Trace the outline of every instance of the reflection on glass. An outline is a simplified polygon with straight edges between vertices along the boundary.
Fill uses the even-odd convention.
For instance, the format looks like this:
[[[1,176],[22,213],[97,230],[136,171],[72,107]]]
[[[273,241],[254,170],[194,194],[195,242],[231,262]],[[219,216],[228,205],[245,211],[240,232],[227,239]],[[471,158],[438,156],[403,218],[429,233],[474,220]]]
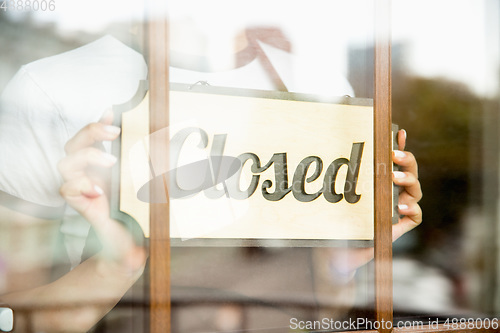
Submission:
[[[146,79],[147,69],[144,60],[143,11],[137,2],[72,1],[55,3],[55,9],[37,12],[12,9],[0,13],[0,42],[9,46],[0,53],[0,89],[3,95],[0,110],[1,179],[0,288],[0,303],[6,302],[18,311],[18,331],[87,330],[91,327],[98,332],[144,332],[148,331],[147,272],[140,278],[144,256],[142,244],[131,244],[130,235],[92,209],[86,210],[67,191],[63,200],[58,189],[73,178],[87,172],[80,160],[67,162],[79,150],[90,146],[88,136],[64,145],[89,123],[100,121],[109,126],[110,121],[104,112],[107,107],[125,102],[132,97],[139,80]],[[191,85],[303,93],[325,103],[335,96],[373,98],[373,3],[365,0],[334,3],[319,1],[309,1],[306,8],[284,1],[272,2],[258,1],[243,5],[230,1],[171,1],[171,82]],[[333,248],[299,240],[299,247],[281,240],[269,246],[263,242],[247,246],[185,246],[172,249],[172,325],[175,332],[226,331],[242,330],[283,332],[304,328],[336,329],[335,323],[349,318],[373,320],[373,274],[369,248],[354,248],[339,242]],[[462,92],[463,101],[451,107],[460,117],[443,118],[443,122],[455,125],[445,138],[455,141],[456,133],[479,133],[469,109],[460,109],[468,95],[472,106],[479,100]],[[457,194],[466,187],[455,181],[472,174],[462,168],[473,164],[474,158],[464,159],[462,151],[446,149],[455,168],[436,173],[434,183],[441,183],[443,174],[450,178],[446,187],[456,186]],[[461,286],[458,271],[449,268],[446,275],[435,269],[422,269],[418,261],[404,261],[410,267],[415,267],[451,292]],[[107,187],[104,181],[100,186],[82,189],[92,198],[101,198]],[[433,136],[416,128],[411,147],[419,147],[420,141]],[[109,141],[118,135],[116,128],[106,126],[101,134]],[[458,149],[476,139],[472,134],[452,145]],[[440,152],[423,158],[428,164],[443,160]],[[416,79],[405,85],[405,90],[429,82]],[[456,210],[441,219],[450,224],[457,219]],[[108,167],[113,163],[107,154],[97,164]],[[439,256],[428,256],[436,259],[427,266],[440,266],[443,261]],[[410,116],[401,119],[401,125],[411,129]],[[415,248],[422,248],[431,237],[422,237]],[[475,256],[469,263],[476,268],[482,264]],[[411,246],[411,236],[397,244]],[[436,243],[448,235],[435,233]],[[493,191],[485,180],[483,190]],[[494,275],[485,275],[492,284]],[[86,182],[71,182],[84,187]],[[489,126],[487,135],[495,135]],[[90,233],[89,221],[95,228]],[[427,112],[434,110],[424,105]]]
[[[71,184],[81,186],[86,182],[71,182],[75,175],[87,174],[85,163],[69,162],[81,148],[87,148],[89,140],[78,131],[88,123],[98,121],[108,106],[123,103],[132,97],[138,80],[146,78],[143,60],[142,9],[137,9],[137,3],[84,1],[68,3],[56,2],[53,9],[39,11],[10,9],[0,16],[2,45],[9,45],[8,51],[2,52],[0,84],[2,95],[0,114],[4,128],[1,137],[3,169],[2,187],[1,298],[16,310],[18,331],[71,330],[84,331],[95,325],[95,331],[124,332],[147,331],[145,291],[147,279],[141,279],[125,294],[142,270],[141,246],[133,247],[121,229],[100,230],[104,216],[85,209],[64,190],[60,197],[59,188]],[[358,81],[370,87],[371,76],[363,77],[365,66],[357,66],[357,73],[351,73],[347,51],[351,44],[369,44],[372,23],[366,1],[332,7],[320,1],[309,4],[315,16],[303,16],[301,7],[256,3],[246,10],[227,1],[205,2],[172,2],[171,21],[171,81],[176,82],[270,91],[278,90],[311,94],[321,100],[336,96],[356,96],[348,76],[358,74]],[[174,247],[172,257],[173,329],[185,332],[211,329],[226,330],[239,328],[283,331],[306,320],[342,319],[353,309],[369,314],[372,301],[366,298],[367,287],[356,279],[371,274],[368,268],[360,268],[355,278],[353,270],[365,260],[352,261],[350,257],[357,249],[306,246],[290,247],[279,241],[271,247]],[[101,189],[107,193],[107,185],[82,189],[90,198],[102,198]],[[106,127],[108,140],[117,137],[116,129]],[[98,161],[108,167],[111,161],[105,158]],[[28,135],[18,136],[23,124]],[[123,299],[108,313],[119,297]],[[105,113],[101,122],[109,123]],[[297,26],[297,17],[305,22]],[[369,249],[358,249],[369,255]]]
[[[367,62],[373,58],[371,6],[371,2],[361,1],[341,5],[315,1],[308,4],[313,15],[304,15],[300,6],[290,4],[275,6],[270,3],[253,3],[250,8],[237,7],[230,1],[201,2],[197,1],[173,1],[171,5],[170,20],[170,82],[192,86],[190,90],[210,93],[219,87],[240,89],[225,89],[224,94],[257,95],[256,90],[304,93],[319,101],[331,101],[333,96],[371,97],[373,85]],[[346,242],[337,242],[335,248],[315,245],[312,241],[300,240],[295,243],[285,240],[256,240],[249,246],[239,246],[219,240],[203,240],[204,246],[192,246],[194,240],[175,240],[172,252],[172,323],[174,332],[229,331],[251,331],[284,332],[303,329],[335,329],[333,322],[349,318],[366,318],[373,321],[372,309],[373,299],[368,296],[373,284],[371,267],[363,266],[355,273],[355,268],[364,264],[371,250],[364,248],[349,248]],[[184,109],[176,110],[171,102],[171,125]],[[365,49],[351,58],[348,50],[356,47]],[[260,223],[273,220],[273,216],[261,214]],[[352,77],[359,84],[355,87],[348,80]],[[254,196],[261,196],[260,183]],[[199,105],[200,110],[209,110],[207,105]],[[271,157],[260,156],[263,164]],[[176,214],[170,217],[175,225]],[[298,17],[304,24],[297,25]],[[237,107],[233,113],[242,112]],[[358,87],[361,94],[354,94]]]
[[[16,316],[15,332],[89,331],[121,298],[122,300],[99,327],[125,325],[129,331],[142,331],[148,321],[143,312],[131,310],[130,303],[140,308],[143,302],[141,279],[127,292],[141,274],[145,256],[142,244],[133,244],[128,232],[120,225],[108,219],[106,176],[95,173],[89,176],[99,187],[87,186],[84,175],[90,174],[85,164],[93,159],[89,155],[75,164],[75,154],[83,149],[93,149],[94,153],[104,154],[98,146],[90,148],[93,141],[87,130],[79,132],[88,123],[98,121],[105,109],[129,99],[136,89],[138,77],[146,77],[146,66],[140,53],[132,49],[141,42],[133,30],[140,18],[130,14],[132,3],[117,2],[102,4],[90,1],[66,3],[52,0],[34,1],[1,1],[0,24],[0,40],[3,46],[0,55],[0,175],[0,303],[12,307]],[[98,165],[113,164],[108,155],[100,155]],[[108,140],[118,136],[117,129],[107,126]],[[73,137],[79,137],[73,146],[64,144]],[[91,214],[83,207],[88,205],[95,208]],[[89,233],[90,223],[97,227]],[[122,8],[128,8],[128,15]]]
[[[421,204],[424,214],[424,223],[415,231],[394,244],[394,306],[397,318],[418,317],[425,322],[430,319],[446,323],[446,318],[461,318],[494,317],[499,315],[498,290],[498,130],[498,83],[499,47],[498,38],[500,10],[496,1],[464,1],[422,2],[400,1],[393,5],[393,101],[394,119],[409,132],[408,142],[418,159],[420,181],[425,194]],[[416,22],[415,17],[425,17],[425,27]],[[443,17],[449,18],[443,27]],[[452,19],[449,15],[450,9],[454,14]]]

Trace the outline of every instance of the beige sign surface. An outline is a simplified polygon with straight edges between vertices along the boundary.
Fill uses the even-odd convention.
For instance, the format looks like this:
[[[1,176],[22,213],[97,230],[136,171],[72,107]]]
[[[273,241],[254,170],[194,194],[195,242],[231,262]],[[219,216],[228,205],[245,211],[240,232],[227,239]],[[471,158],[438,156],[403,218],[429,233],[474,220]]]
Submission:
[[[170,91],[170,145],[165,147],[165,153],[170,155],[170,166],[158,165],[148,154],[148,140],[154,139],[155,133],[147,134],[147,98],[132,111],[123,113],[120,209],[137,220],[147,236],[149,220],[148,202],[160,202],[170,195],[170,210],[171,236],[180,240],[199,239],[243,239],[282,240],[303,239],[373,240],[373,107],[310,101],[184,91]],[[149,195],[147,183],[162,178],[168,185],[164,193]]]

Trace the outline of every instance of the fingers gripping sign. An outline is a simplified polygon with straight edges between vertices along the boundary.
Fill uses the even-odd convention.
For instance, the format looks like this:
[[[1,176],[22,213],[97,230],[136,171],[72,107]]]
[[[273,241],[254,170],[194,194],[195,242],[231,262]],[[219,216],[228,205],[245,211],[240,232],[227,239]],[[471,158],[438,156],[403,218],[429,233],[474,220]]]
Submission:
[[[401,170],[393,172],[393,182],[400,187],[398,210],[401,216],[397,224],[392,225],[392,240],[394,241],[417,226],[422,222],[422,211],[418,203],[422,197],[422,193],[418,177],[418,167],[417,162],[413,154],[404,150],[406,142],[406,133],[403,129],[398,132],[398,150],[393,151],[393,160],[395,164],[399,165]],[[338,249],[329,249],[330,255],[330,263],[333,268],[333,271],[342,273],[343,276],[353,276],[356,269],[370,261],[374,256],[374,248],[350,248],[344,249],[340,248]]]
[[[403,129],[398,132],[398,149],[393,152],[393,161],[401,167],[401,171],[395,171],[393,174],[393,180],[395,184],[401,187],[401,192],[399,196],[398,208],[399,212],[402,216],[397,224],[393,225],[392,235],[394,241],[407,232],[419,225],[422,221],[422,212],[418,203],[422,197],[422,193],[418,176],[418,167],[417,162],[413,154],[404,150],[406,142],[406,133]]]
[[[112,141],[118,138],[121,128],[111,125],[113,120],[113,114],[110,109],[104,115],[99,122],[89,124],[83,128],[72,138],[65,145],[66,156],[58,164],[59,171],[64,181],[60,189],[61,194],[68,204],[89,221],[95,230],[103,246],[101,253],[106,259],[115,261],[120,264],[135,263],[140,263],[143,261],[133,257],[144,257],[144,250],[135,245],[131,234],[121,223],[110,218],[110,211],[108,194],[111,167],[117,162],[117,158],[98,148],[104,141]],[[140,267],[127,267],[133,270]]]
[[[60,190],[61,194],[71,206],[92,223],[106,219],[109,215],[109,207],[106,195],[104,189],[107,189],[108,178],[103,171],[110,169],[116,162],[116,157],[103,151],[95,147],[103,141],[110,141],[116,139],[120,132],[120,128],[110,125],[113,117],[111,111],[108,111],[98,123],[92,123],[84,127],[72,138],[65,144],[66,157],[61,160],[58,165],[59,171],[63,178],[64,182]]]

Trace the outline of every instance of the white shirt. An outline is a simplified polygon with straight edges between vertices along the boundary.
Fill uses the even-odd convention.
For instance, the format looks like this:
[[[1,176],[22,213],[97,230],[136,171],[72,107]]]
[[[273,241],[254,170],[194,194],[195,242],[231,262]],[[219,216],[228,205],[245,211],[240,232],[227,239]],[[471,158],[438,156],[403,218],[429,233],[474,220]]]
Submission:
[[[259,45],[283,82],[289,92],[312,94],[316,95],[321,100],[320,94],[326,97],[350,95],[348,96],[354,97],[354,92],[351,86],[345,77],[338,72],[333,73],[331,72],[325,73],[320,64],[316,64],[309,62],[309,66],[304,66],[304,59],[300,59],[289,53],[264,43],[257,41]],[[275,90],[274,84],[257,58],[246,65],[241,67],[230,70],[217,72],[201,72],[171,67],[169,75],[171,82],[193,84],[200,81],[204,81],[213,86],[262,90]]]
[[[22,67],[10,82],[0,96],[0,200],[3,205],[31,216],[49,219],[61,218],[65,214],[61,230],[64,234],[70,261],[74,267],[79,262],[87,234],[90,226],[88,222],[76,216],[77,213],[65,205],[64,199],[59,195],[59,189],[63,182],[56,165],[64,156],[64,144],[82,128],[88,124],[99,120],[105,110],[115,105],[126,103],[135,93],[141,80],[147,79],[147,67],[142,55],[110,36],[106,36],[94,42],[71,51],[36,61]]]
[[[23,200],[43,207],[56,208],[64,205],[64,199],[58,194],[62,181],[57,169],[57,163],[64,155],[63,145],[87,124],[99,120],[105,110],[116,104],[126,103],[135,93],[140,80],[145,80],[147,76],[146,63],[141,55],[112,37],[106,36],[92,43],[68,52],[36,61],[22,67],[10,82],[0,96],[0,191]]]

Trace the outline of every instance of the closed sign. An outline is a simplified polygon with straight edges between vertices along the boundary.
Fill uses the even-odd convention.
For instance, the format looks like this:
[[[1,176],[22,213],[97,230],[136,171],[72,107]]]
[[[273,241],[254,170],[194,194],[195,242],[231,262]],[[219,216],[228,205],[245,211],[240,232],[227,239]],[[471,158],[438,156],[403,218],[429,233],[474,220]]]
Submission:
[[[374,205],[373,200],[373,107],[365,100],[359,105],[312,101],[306,96],[289,94],[283,99],[262,93],[253,96],[198,92],[185,90],[170,92],[170,111],[169,144],[165,143],[165,154],[169,154],[169,166],[159,163],[148,152],[148,144],[158,133],[148,134],[148,96],[134,110],[123,113],[122,124],[120,179],[120,210],[132,216],[141,226],[145,234],[149,234],[149,202],[165,202],[168,195],[170,199],[171,237],[181,240],[199,239],[326,240],[373,240]],[[166,183],[163,193],[149,193],[149,184],[152,180]]]

